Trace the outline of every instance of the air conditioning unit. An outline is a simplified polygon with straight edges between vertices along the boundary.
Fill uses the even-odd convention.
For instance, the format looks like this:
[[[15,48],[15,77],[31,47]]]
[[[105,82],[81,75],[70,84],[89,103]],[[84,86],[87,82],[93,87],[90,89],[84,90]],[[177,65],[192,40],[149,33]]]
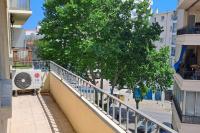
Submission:
[[[13,90],[25,90],[40,89],[42,86],[44,80],[43,80],[46,76],[47,72],[42,72],[41,70],[27,69],[15,69],[14,71],[13,69],[12,75],[13,79],[12,77]]]

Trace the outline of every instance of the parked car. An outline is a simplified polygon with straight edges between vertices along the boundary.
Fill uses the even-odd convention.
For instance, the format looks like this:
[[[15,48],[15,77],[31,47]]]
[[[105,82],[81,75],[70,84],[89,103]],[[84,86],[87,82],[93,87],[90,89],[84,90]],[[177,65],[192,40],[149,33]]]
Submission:
[[[154,123],[150,122],[148,122],[147,131],[147,133],[151,133],[155,130],[156,126]],[[141,121],[141,124],[140,122],[138,129],[137,127],[138,133],[145,133],[145,121],[143,121],[145,120]]]

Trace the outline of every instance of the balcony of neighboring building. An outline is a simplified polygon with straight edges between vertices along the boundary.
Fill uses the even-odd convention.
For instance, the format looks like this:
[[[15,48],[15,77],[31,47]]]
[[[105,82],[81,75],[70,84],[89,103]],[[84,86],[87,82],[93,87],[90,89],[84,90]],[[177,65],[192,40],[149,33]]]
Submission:
[[[184,16],[186,17],[181,20],[183,20],[183,24],[184,26],[178,29],[177,32],[177,40],[176,40],[178,45],[200,45],[200,41],[199,43],[200,37],[200,18],[199,20],[200,16],[199,13],[200,13],[198,10],[196,13],[190,12],[184,14],[189,14]],[[200,6],[199,7],[200,9]]]
[[[31,9],[30,8],[30,0],[10,0],[9,3],[9,12],[11,16],[14,21],[14,25],[23,25],[31,15],[32,13]]]
[[[184,45],[180,47],[179,46],[176,52],[176,62],[174,66],[175,66],[176,73],[174,77],[177,83],[180,87],[181,90],[196,91],[200,91],[199,89],[200,83],[200,46],[192,45],[194,46],[187,45],[189,46]],[[178,50],[179,49],[181,50]]]
[[[108,93],[98,88],[89,82],[76,75],[62,67],[53,62],[49,61],[44,62],[38,61],[33,62],[22,62],[22,64],[26,66],[18,66],[13,69],[13,87],[17,86],[18,83],[22,84],[27,83],[23,76],[18,81],[20,82],[16,83],[14,82],[16,78],[14,75],[14,72],[29,72],[34,74],[34,71],[41,71],[40,73],[42,77],[42,85],[39,90],[39,94],[34,96],[28,95],[19,95],[24,90],[20,89],[17,90],[18,96],[13,98],[13,114],[10,120],[9,130],[11,130],[11,133],[20,132],[30,132],[34,133],[36,132],[41,133],[46,132],[50,133],[61,132],[75,133],[73,132],[88,133],[114,133],[118,132],[122,133],[131,132],[159,132],[164,130],[173,133],[177,133],[177,132],[168,127],[164,125],[158,121],[148,116],[142,112],[134,108],[127,105],[122,101]],[[34,85],[35,81],[36,80],[32,80]]]
[[[175,82],[174,85],[173,97],[172,112],[172,119],[173,127],[179,131],[180,133],[197,132],[199,131],[200,125],[200,110],[199,106],[200,96],[200,92],[198,91],[191,91],[187,90],[187,91],[181,89],[177,82]],[[192,127],[191,125],[192,123]]]

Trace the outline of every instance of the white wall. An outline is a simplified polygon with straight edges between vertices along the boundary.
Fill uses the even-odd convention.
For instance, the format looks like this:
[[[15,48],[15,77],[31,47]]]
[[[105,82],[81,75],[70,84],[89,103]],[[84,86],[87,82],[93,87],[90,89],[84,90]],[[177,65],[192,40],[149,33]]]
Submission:
[[[11,30],[11,31],[13,35],[12,40],[11,38],[12,42],[11,40],[12,43],[12,46],[15,47],[20,48],[25,47],[25,41],[24,43],[25,39],[25,33],[23,29],[21,28],[14,28],[12,29]]]
[[[9,35],[8,30],[8,24],[7,20],[8,20],[7,4],[6,0],[0,0],[0,79],[9,79],[9,67],[8,63],[9,57],[9,42],[8,33]]]

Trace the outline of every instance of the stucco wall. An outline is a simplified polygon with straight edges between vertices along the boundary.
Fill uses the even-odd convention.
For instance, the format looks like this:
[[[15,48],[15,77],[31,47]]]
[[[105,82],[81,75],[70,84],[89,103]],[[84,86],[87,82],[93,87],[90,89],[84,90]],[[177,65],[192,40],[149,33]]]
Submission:
[[[0,79],[7,79],[11,78],[9,76],[9,67],[8,63],[9,57],[9,53],[8,46],[9,48],[8,37],[8,25],[7,18],[8,14],[7,9],[7,1],[5,0],[1,0],[0,3]]]
[[[49,81],[50,92],[57,103],[63,111],[71,123],[73,127],[77,133],[112,133],[116,132],[113,127],[110,126],[107,122],[97,115],[97,113],[93,110],[78,96],[68,87],[59,79],[51,73],[49,74],[50,78]]]
[[[41,90],[42,93],[48,93],[50,90],[50,83],[49,85],[50,81],[50,74],[48,73],[49,74],[44,74],[48,76],[44,76],[42,79],[43,84]]]

